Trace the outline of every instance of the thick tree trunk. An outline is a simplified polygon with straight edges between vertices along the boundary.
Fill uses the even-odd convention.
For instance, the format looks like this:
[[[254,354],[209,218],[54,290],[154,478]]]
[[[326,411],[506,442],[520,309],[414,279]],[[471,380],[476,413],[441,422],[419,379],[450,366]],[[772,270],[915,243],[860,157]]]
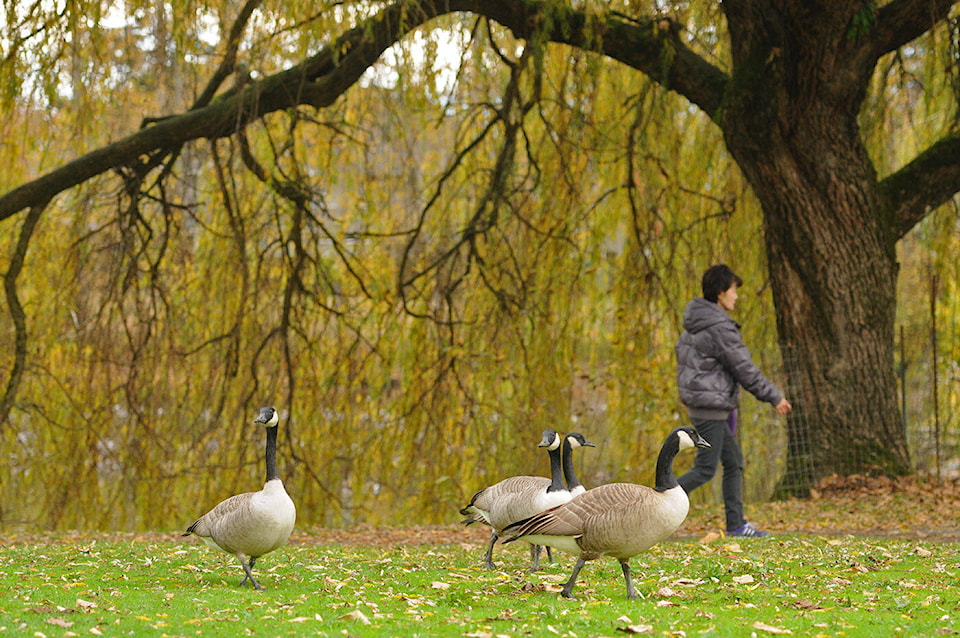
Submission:
[[[819,40],[805,38],[800,27],[797,39],[783,42],[776,27],[765,33],[740,34],[749,47],[738,51],[739,71],[721,118],[727,145],[746,175],[763,208],[767,256],[786,371],[788,396],[796,408],[788,419],[788,455],[786,472],[777,491],[781,495],[806,493],[816,479],[832,474],[868,473],[903,474],[912,469],[900,418],[894,365],[897,262],[895,248],[898,235],[889,215],[883,214],[875,172],[860,137],[856,117],[870,69],[846,68],[841,51],[849,21],[838,18],[834,49],[824,45],[824,32],[818,32]]]
[[[782,351],[795,410],[788,420],[789,446],[787,470],[780,488],[787,493],[805,493],[812,481],[833,473],[907,473],[911,466],[899,414],[894,356],[897,263],[893,236],[880,223],[881,216],[871,211],[871,182],[855,177],[844,179],[826,167],[837,154],[848,154],[839,143],[831,156],[824,156],[824,169],[813,173],[793,156],[797,146],[821,147],[818,138],[778,145],[771,154],[750,167],[751,180],[764,208],[767,252]],[[828,131],[819,131],[820,139],[831,139]],[[849,156],[844,166],[855,165]]]

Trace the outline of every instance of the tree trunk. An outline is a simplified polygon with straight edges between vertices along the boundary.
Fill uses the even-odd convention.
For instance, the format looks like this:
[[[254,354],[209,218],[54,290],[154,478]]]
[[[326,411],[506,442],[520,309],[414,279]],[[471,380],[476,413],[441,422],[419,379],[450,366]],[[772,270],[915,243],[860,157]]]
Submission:
[[[856,118],[870,69],[845,68],[842,52],[848,20],[840,20],[834,37],[837,46],[824,45],[824,36],[805,38],[801,28],[796,39],[784,42],[778,28],[769,29],[774,42],[763,45],[764,33],[749,34],[741,40],[750,46],[734,52],[741,60],[721,119],[727,146],[746,175],[763,208],[766,249],[787,381],[786,391],[796,410],[788,418],[788,455],[786,471],[777,489],[778,495],[804,495],[817,479],[828,475],[873,472],[895,475],[910,472],[909,454],[899,415],[894,359],[897,263],[895,246],[898,236],[889,215],[883,215],[875,171],[861,140]]]

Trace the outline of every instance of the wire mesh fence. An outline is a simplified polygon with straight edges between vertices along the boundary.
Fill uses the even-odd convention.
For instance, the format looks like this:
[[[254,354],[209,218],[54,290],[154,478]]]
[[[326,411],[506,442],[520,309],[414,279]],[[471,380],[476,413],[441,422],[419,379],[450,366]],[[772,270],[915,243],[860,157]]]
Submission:
[[[953,332],[940,330],[930,325],[900,326],[898,331],[897,356],[898,401],[902,423],[914,471],[920,477],[939,481],[960,478],[960,440],[955,412],[952,408],[960,399],[960,360],[953,354],[960,345]],[[745,500],[757,502],[769,500],[782,482],[801,481],[816,476],[814,451],[810,435],[810,418],[801,399],[807,393],[795,383],[804,376],[784,374],[797,363],[787,354],[777,369],[771,370],[770,376],[779,381],[787,377],[795,381],[781,386],[794,407],[789,421],[764,404],[745,394],[740,404],[737,436],[745,456],[744,487]],[[721,482],[717,480],[691,495],[692,502],[722,502]],[[788,446],[794,462],[787,468]],[[794,437],[788,436],[788,428],[794,428]],[[788,471],[801,476],[789,476]]]

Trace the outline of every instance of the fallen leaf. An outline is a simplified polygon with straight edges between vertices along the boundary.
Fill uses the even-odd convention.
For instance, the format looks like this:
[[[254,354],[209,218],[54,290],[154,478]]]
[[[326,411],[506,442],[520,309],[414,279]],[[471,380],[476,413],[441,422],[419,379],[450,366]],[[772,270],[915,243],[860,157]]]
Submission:
[[[74,622],[59,617],[47,618],[46,621],[47,623],[53,625],[63,628],[68,628],[73,626]]]
[[[786,628],[768,625],[762,622],[758,621],[751,626],[756,630],[761,631],[772,634],[778,634],[783,635],[788,634],[792,634],[792,631]]]
[[[699,543],[702,544],[709,544],[721,538],[721,534],[715,531],[706,534],[700,538]]]
[[[666,597],[681,596],[680,592],[677,591],[666,586],[664,586],[657,590],[657,595],[662,597]]]
[[[433,581],[430,586],[434,589],[443,590],[447,590],[452,586],[448,583],[437,581]]]
[[[816,603],[808,599],[798,600],[791,605],[796,609],[801,610],[811,610],[822,609],[822,607]]]
[[[681,578],[674,581],[673,584],[679,586],[685,586],[692,587],[702,585],[704,582],[704,580],[699,578],[695,579],[687,578]]]
[[[755,582],[754,576],[747,574],[739,576],[734,576],[732,580],[738,584],[749,584]]]
[[[357,621],[365,625],[370,625],[371,623],[369,619],[360,610],[355,610],[343,615],[338,618],[340,620],[346,620]]]
[[[76,606],[83,610],[89,610],[97,608],[97,603],[84,600],[78,598],[76,601]]]
[[[631,625],[627,625],[623,627],[618,627],[616,630],[623,633],[632,634],[647,634],[653,632],[653,626],[646,624],[633,624]]]

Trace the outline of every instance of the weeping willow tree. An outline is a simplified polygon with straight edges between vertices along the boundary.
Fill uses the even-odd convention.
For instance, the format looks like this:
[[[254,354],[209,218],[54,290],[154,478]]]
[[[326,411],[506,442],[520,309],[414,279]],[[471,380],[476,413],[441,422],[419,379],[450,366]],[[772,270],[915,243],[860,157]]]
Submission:
[[[774,311],[796,414],[790,419],[782,493],[800,493],[826,473],[909,471],[907,440],[900,424],[894,361],[898,240],[954,197],[959,185],[957,119],[957,21],[952,1],[855,2],[812,8],[802,1],[663,4],[499,0],[479,2],[313,3],[250,0],[239,7],[218,2],[47,2],[4,4],[2,58],[5,169],[0,176],[0,231],[6,239],[3,424],[5,504],[27,491],[44,495],[35,506],[7,506],[2,518],[58,525],[157,527],[172,500],[205,503],[251,485],[260,476],[258,430],[248,425],[260,403],[276,403],[288,421],[280,457],[303,520],[326,524],[443,521],[464,496],[505,471],[531,473],[545,462],[530,451],[543,428],[579,429],[603,444],[597,459],[583,458],[593,480],[642,479],[654,447],[677,417],[672,352],[680,311],[707,264],[728,260],[760,291],[740,311],[748,330]]]

